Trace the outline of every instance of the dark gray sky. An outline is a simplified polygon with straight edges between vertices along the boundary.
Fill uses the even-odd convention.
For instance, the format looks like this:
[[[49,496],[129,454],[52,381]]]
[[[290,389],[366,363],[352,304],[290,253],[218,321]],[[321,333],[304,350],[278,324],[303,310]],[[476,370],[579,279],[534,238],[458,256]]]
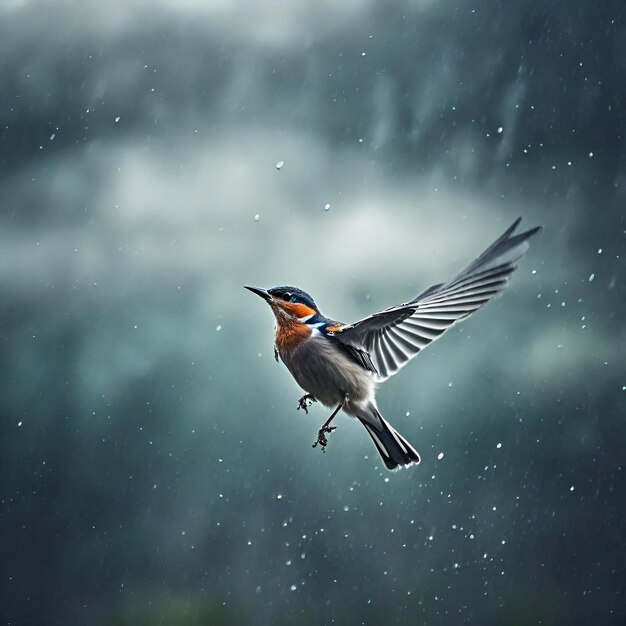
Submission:
[[[0,1],[0,429],[0,618],[4,624],[198,624],[379,623],[618,624],[625,620],[624,580],[624,306],[626,27],[622,2],[547,2],[310,2],[24,2]],[[241,286],[295,284],[312,293],[324,314],[349,322],[412,297],[430,284],[450,279],[521,214],[523,227],[544,226],[502,297],[444,336],[380,389],[380,410],[422,454],[422,465],[400,473],[385,472],[364,430],[343,416],[324,455],[310,446],[327,412],[317,405],[307,416],[295,410],[300,391],[272,355],[272,315]]]

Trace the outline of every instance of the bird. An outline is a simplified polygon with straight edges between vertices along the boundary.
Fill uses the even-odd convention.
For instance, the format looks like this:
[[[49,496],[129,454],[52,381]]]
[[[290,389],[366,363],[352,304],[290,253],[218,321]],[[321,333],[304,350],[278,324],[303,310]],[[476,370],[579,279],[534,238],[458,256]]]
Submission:
[[[373,314],[353,323],[346,324],[324,316],[312,297],[300,288],[289,286],[280,286],[268,289],[244,286],[269,304],[275,319],[274,357],[282,361],[298,384],[307,393],[298,400],[298,408],[306,410],[316,401],[334,410],[319,430],[314,446],[320,445],[324,452],[328,441],[327,436],[337,428],[330,424],[340,410],[360,421],[372,439],[386,467],[392,470],[419,464],[420,456],[413,446],[386,421],[378,410],[375,395],[379,385],[393,375],[448,329],[482,307],[504,289],[519,260],[529,248],[529,239],[540,230],[540,226],[514,234],[522,218],[518,218],[500,237],[462,271],[449,281],[432,285],[407,302]]]

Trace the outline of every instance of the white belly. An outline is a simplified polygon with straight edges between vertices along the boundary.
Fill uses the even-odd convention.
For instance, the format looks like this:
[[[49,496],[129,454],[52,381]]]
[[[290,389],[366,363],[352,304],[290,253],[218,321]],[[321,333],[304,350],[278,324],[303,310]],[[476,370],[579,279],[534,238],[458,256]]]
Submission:
[[[347,401],[344,405],[344,411],[352,415],[358,406],[365,405],[374,400],[375,384],[372,374],[356,363],[341,349],[319,335],[314,335],[289,354],[280,356],[298,384],[320,402],[328,406],[338,406],[347,396]]]

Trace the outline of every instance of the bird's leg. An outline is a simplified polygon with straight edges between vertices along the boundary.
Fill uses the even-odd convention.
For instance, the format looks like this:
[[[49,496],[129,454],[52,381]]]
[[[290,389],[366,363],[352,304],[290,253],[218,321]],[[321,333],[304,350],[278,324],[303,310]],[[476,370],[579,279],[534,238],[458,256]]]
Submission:
[[[306,394],[299,399],[298,404],[297,410],[303,409],[308,415],[308,408],[316,401],[315,397],[311,394]]]
[[[336,408],[318,432],[317,439],[311,447],[315,447],[319,444],[325,453],[325,448],[328,442],[327,439],[326,434],[329,434],[337,428],[335,427],[331,427],[330,424],[335,416],[343,406],[347,399],[347,395],[342,402]]]

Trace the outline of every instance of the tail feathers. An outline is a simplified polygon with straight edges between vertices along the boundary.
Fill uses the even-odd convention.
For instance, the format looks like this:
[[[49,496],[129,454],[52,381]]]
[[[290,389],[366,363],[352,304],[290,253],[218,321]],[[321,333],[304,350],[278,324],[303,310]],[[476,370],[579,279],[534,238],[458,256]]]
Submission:
[[[395,470],[402,466],[402,467],[420,463],[420,457],[416,450],[388,423],[384,419],[375,407],[372,407],[372,414],[365,417],[357,416],[359,420],[365,427],[372,439],[387,468],[391,470]]]

